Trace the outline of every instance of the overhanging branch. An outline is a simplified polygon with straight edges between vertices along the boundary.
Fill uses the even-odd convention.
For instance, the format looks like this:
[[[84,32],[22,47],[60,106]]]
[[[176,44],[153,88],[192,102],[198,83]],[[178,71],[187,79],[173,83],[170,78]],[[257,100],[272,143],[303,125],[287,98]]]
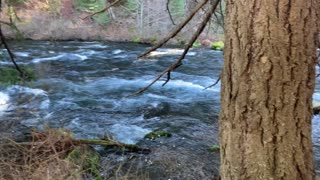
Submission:
[[[167,79],[163,85],[170,81],[171,75],[171,71],[175,70],[177,68],[182,65],[182,62],[189,50],[192,46],[193,44],[199,36],[204,29],[206,25],[210,19],[217,6],[218,5],[220,0],[216,0],[215,3],[210,6],[210,9],[205,16],[205,17],[201,23],[197,30],[189,42],[184,50],[183,54],[179,57],[180,58],[169,67],[160,73],[150,84],[143,88],[139,90],[132,94],[132,95],[136,95],[141,93],[145,91],[151,87],[154,84],[162,77],[166,74],[167,74]]]
[[[142,54],[138,56],[140,58],[145,56],[151,52],[157,49],[167,42],[172,38],[176,36],[188,23],[194,16],[208,1],[209,0],[204,0],[200,2],[186,19],[177,26],[175,30],[166,37],[160,41],[155,45],[148,50]]]

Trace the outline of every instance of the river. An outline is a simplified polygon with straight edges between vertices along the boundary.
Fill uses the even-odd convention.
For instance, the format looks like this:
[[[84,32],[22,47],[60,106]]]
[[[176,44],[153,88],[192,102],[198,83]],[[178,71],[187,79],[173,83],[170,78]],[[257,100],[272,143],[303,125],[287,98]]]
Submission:
[[[100,138],[109,134],[119,141],[126,143],[137,143],[142,146],[151,147],[152,151],[150,155],[133,155],[137,161],[131,162],[140,167],[154,178],[186,178],[206,179],[218,176],[219,153],[209,152],[207,148],[218,143],[218,121],[220,84],[206,90],[204,88],[215,82],[219,75],[223,61],[222,52],[202,49],[192,49],[187,55],[181,67],[171,74],[171,81],[163,88],[164,78],[143,94],[135,96],[128,96],[152,81],[155,76],[175,61],[182,49],[176,48],[162,48],[153,53],[151,57],[140,60],[136,57],[150,46],[129,43],[97,42],[79,42],[75,41],[59,42],[37,41],[23,41],[9,43],[20,65],[31,65],[35,70],[38,80],[29,84],[29,86],[0,86],[0,130],[8,133],[19,134],[22,128],[33,127],[41,129],[48,125],[52,127],[63,127],[72,131],[76,137],[89,138]],[[320,117],[315,116],[313,120],[313,140],[315,149],[316,161],[320,163]],[[170,138],[162,138],[152,141],[143,139],[144,135],[155,130],[166,130],[174,135]],[[132,158],[119,154],[105,154],[105,160],[115,164],[128,163]],[[318,82],[314,98],[320,101],[320,87]],[[10,65],[10,62],[0,61],[1,66]],[[2,49],[0,58],[6,58],[5,51]],[[319,165],[316,170],[320,173]]]

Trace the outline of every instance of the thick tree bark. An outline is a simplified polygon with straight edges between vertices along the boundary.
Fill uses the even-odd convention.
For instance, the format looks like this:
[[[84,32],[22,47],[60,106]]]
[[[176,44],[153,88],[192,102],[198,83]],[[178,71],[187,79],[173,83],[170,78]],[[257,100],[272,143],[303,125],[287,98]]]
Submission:
[[[319,0],[227,0],[227,8],[225,42],[225,48],[224,53],[225,59],[222,77],[220,126],[221,160],[221,176],[223,180],[235,179],[246,180],[255,180],[259,179],[268,180],[311,180],[315,178],[311,134],[312,102],[315,80],[316,48],[316,14]]]

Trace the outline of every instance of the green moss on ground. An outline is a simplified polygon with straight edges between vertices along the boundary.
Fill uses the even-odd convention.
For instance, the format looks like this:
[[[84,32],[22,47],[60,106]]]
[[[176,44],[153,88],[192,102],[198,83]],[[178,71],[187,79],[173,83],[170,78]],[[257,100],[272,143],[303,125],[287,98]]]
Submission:
[[[29,67],[20,67],[23,72],[25,73],[25,77],[24,79],[20,77],[20,74],[15,68],[11,67],[0,68],[0,83],[3,84],[11,85],[12,84],[23,84],[24,82],[28,82],[36,80],[36,77],[33,68]]]
[[[66,159],[70,162],[76,165],[81,167],[84,171],[91,174],[95,180],[102,180],[103,178],[100,174],[100,156],[97,152],[90,148],[86,146],[80,147],[82,146],[80,146],[71,151],[68,155]]]
[[[209,150],[209,151],[214,152],[215,152],[220,150],[220,146],[218,145],[214,145],[210,147]]]
[[[172,134],[165,131],[154,131],[150,133],[149,133],[144,136],[144,138],[154,140],[161,137],[171,137],[172,135]]]
[[[194,48],[200,48],[201,47],[201,43],[199,42],[194,42],[192,46]]]
[[[220,41],[212,43],[211,48],[214,50],[221,50],[222,51],[224,47],[224,42],[223,41]]]

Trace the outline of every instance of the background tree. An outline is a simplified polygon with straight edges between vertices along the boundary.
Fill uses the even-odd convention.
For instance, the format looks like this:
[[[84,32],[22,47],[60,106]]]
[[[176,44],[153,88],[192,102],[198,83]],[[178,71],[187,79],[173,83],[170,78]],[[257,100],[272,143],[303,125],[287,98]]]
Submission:
[[[312,97],[315,81],[316,47],[316,14],[319,9],[319,0],[298,0],[292,1],[288,0],[274,1],[256,0],[252,1],[238,0],[227,0],[224,63],[222,78],[220,126],[221,160],[221,179],[293,179],[310,180],[315,178],[311,137]]]

